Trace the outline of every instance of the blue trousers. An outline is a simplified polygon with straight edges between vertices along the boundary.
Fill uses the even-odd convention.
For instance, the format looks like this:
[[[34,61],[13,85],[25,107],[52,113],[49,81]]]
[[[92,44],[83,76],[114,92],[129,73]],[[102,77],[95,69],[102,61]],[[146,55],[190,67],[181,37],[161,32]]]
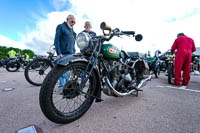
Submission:
[[[59,82],[58,89],[62,89],[65,85],[69,79],[70,77],[70,72],[67,72],[65,73],[60,77]],[[60,58],[59,58],[58,58],[54,60],[54,63],[56,63]],[[65,56],[69,56],[67,55],[63,55],[61,58],[63,57]]]

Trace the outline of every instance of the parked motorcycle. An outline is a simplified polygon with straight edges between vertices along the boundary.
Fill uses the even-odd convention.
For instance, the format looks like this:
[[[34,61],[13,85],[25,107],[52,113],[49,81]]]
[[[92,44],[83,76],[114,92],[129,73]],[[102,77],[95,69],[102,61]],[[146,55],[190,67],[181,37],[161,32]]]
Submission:
[[[160,74],[161,69],[162,71],[161,67],[161,63],[162,63],[160,59],[159,58],[159,54],[161,53],[160,50],[157,54],[156,52],[154,57],[146,57],[145,59],[148,63],[150,70],[150,72],[153,72],[156,78],[158,78]]]
[[[4,59],[0,59],[0,67],[6,68],[6,66],[10,60],[15,60],[15,58],[8,58]]]
[[[135,31],[121,31],[117,28],[112,30],[104,21],[100,26],[104,34],[103,36],[90,37],[88,33],[82,32],[77,36],[77,44],[80,49],[81,53],[67,56],[64,57],[59,60],[56,65],[48,74],[44,80],[40,90],[39,101],[41,109],[45,116],[50,120],[57,123],[68,123],[76,120],[82,116],[90,107],[96,98],[96,102],[102,101],[101,96],[102,92],[109,96],[120,97],[132,94],[138,96],[138,93],[145,84],[145,83],[151,79],[148,65],[146,61],[138,56],[138,52],[133,55],[128,55],[125,51],[121,51],[116,47],[109,43],[104,42],[109,41],[115,36],[119,37],[124,35],[129,36],[135,37],[136,41],[142,41],[142,34],[135,35]],[[62,89],[58,87],[61,82],[61,77],[65,77],[65,83]],[[66,77],[67,73],[70,76]]]
[[[15,72],[19,70],[20,68],[20,67],[24,69],[26,69],[24,68],[28,65],[29,61],[26,61],[25,57],[23,56],[17,56],[14,60],[10,60],[7,64],[6,66],[6,70],[10,72]]]
[[[30,63],[29,63],[25,69],[24,73],[25,77],[26,80],[31,84],[37,86],[41,86],[44,79],[48,72],[52,69],[54,65],[53,61],[55,56],[54,57],[55,51],[54,46],[52,45],[47,53],[49,55],[46,58],[42,57],[37,57]]]

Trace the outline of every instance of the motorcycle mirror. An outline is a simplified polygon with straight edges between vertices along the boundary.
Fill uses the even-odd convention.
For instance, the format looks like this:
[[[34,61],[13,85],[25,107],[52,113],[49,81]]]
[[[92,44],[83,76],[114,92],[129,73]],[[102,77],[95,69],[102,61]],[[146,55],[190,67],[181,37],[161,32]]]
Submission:
[[[135,37],[136,42],[137,41],[141,41],[143,38],[143,37],[141,34],[137,34]]]

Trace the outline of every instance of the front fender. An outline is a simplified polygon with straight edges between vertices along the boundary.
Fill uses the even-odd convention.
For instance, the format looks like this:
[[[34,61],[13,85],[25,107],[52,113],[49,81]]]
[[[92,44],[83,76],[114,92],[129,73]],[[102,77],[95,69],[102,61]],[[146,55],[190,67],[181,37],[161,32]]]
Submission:
[[[74,55],[69,55],[61,57],[61,58],[56,61],[55,60],[55,64],[62,65],[66,66],[67,65],[70,63],[76,62],[79,61],[87,62],[89,61],[82,56],[80,55],[72,54]]]

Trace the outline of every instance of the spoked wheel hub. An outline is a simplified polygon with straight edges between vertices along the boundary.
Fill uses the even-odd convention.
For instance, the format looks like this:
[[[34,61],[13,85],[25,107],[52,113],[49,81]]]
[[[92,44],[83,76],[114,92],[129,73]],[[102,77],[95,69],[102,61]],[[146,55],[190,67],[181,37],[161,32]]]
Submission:
[[[64,87],[63,92],[63,97],[68,99],[72,99],[79,95],[80,94],[79,87],[79,83],[76,81],[68,81]]]
[[[44,70],[40,69],[39,72],[40,75],[43,75],[44,74]]]

